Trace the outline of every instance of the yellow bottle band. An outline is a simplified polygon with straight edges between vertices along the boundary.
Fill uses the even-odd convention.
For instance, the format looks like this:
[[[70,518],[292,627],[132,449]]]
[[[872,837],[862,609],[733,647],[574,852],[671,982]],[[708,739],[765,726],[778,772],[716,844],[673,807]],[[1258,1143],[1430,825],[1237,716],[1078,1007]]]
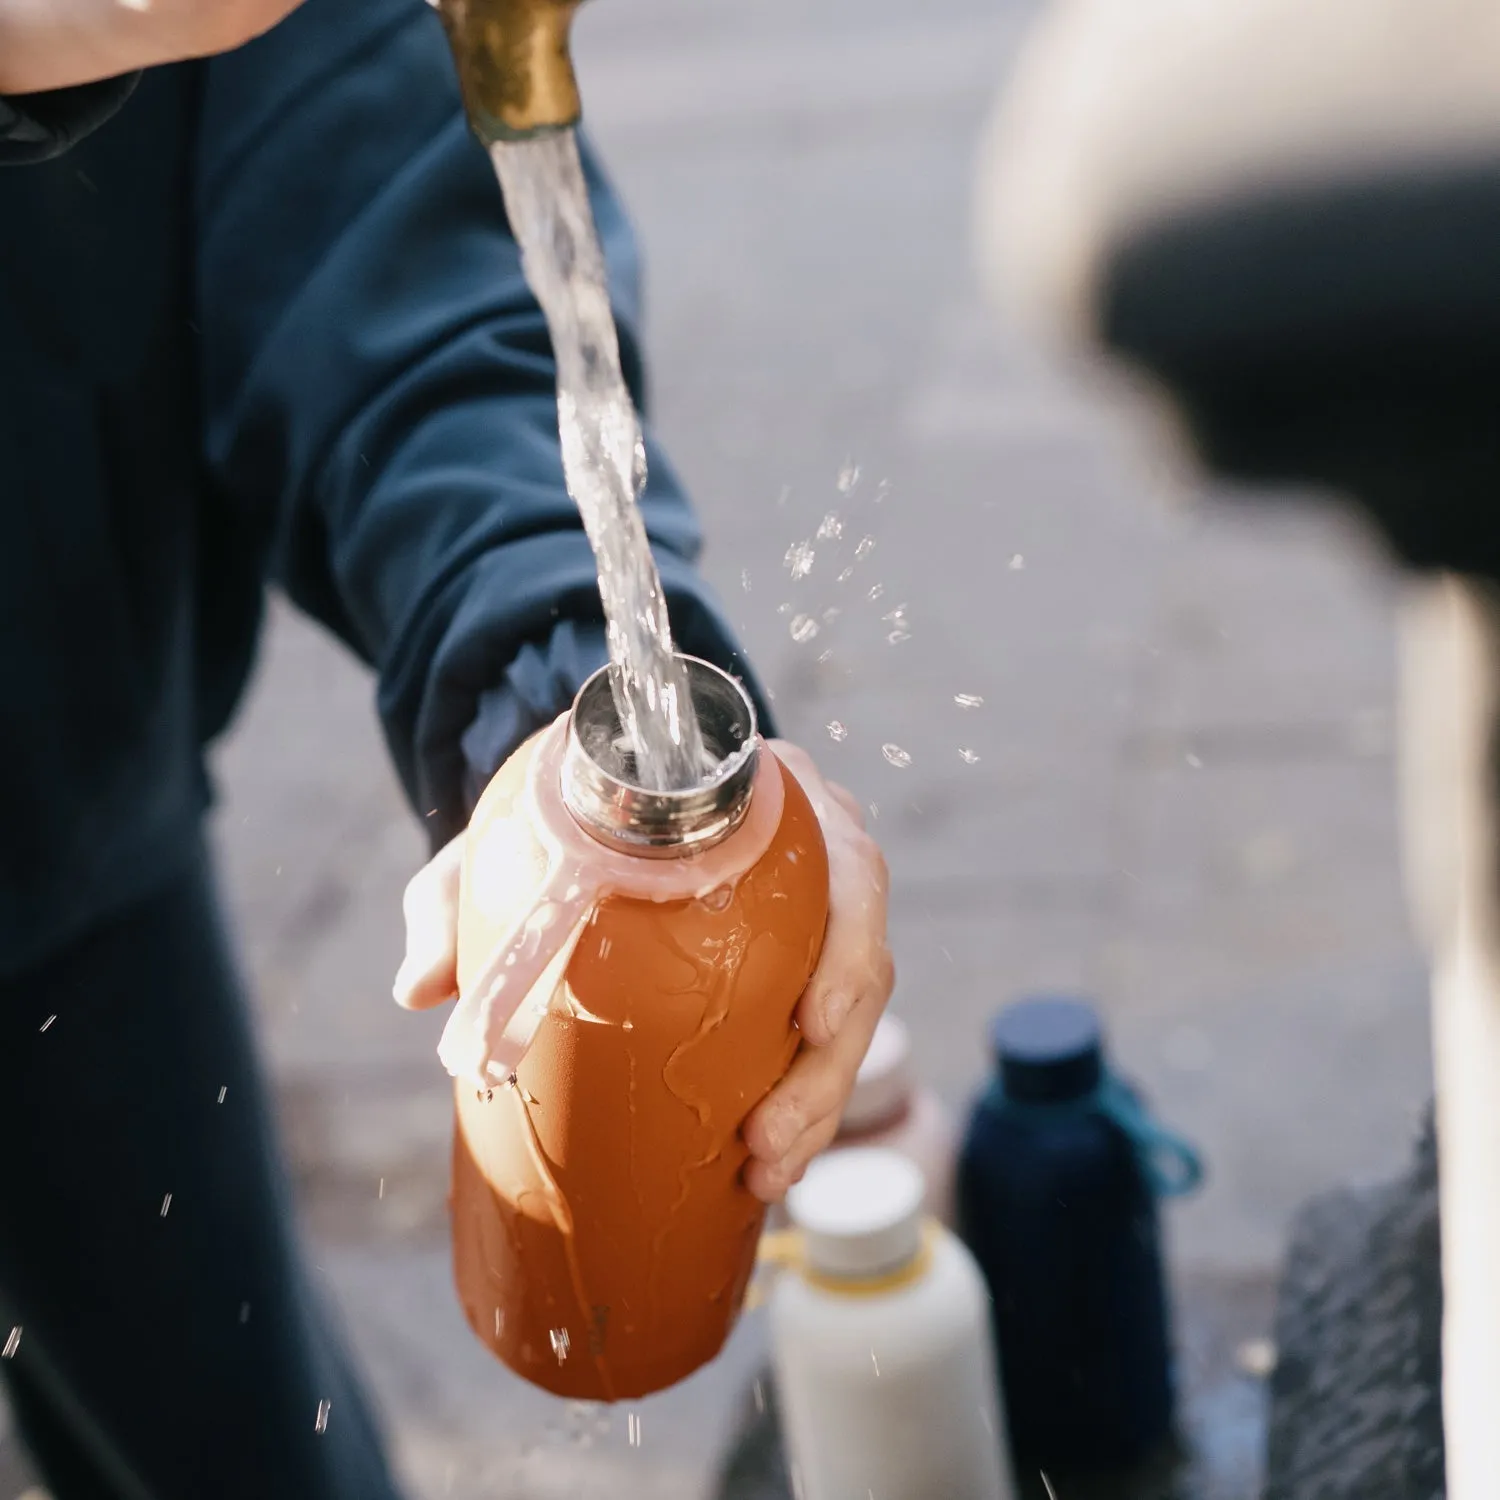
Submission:
[[[941,1230],[935,1220],[927,1219],[923,1221],[921,1245],[916,1255],[901,1267],[874,1276],[838,1277],[814,1270],[807,1262],[804,1239],[800,1231],[791,1229],[770,1232],[762,1236],[757,1255],[758,1266],[763,1273],[750,1287],[745,1304],[748,1309],[759,1306],[766,1296],[765,1285],[777,1274],[792,1271],[809,1285],[832,1295],[857,1298],[883,1295],[923,1279],[930,1267]]]

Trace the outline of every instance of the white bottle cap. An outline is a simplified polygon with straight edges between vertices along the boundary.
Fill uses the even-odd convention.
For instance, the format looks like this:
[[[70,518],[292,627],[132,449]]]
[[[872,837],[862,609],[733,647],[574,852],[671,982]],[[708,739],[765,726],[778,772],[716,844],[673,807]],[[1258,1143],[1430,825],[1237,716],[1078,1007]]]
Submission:
[[[902,1155],[880,1148],[852,1148],[816,1158],[801,1182],[790,1190],[786,1204],[793,1223],[801,1230],[810,1269],[827,1277],[856,1279],[887,1274],[909,1263],[920,1252],[925,1181],[920,1168]]]
[[[881,1017],[857,1076],[840,1125],[840,1134],[857,1133],[877,1127],[895,1119],[907,1106],[915,1086],[911,1060],[911,1046],[908,1028],[896,1017],[888,1013]]]

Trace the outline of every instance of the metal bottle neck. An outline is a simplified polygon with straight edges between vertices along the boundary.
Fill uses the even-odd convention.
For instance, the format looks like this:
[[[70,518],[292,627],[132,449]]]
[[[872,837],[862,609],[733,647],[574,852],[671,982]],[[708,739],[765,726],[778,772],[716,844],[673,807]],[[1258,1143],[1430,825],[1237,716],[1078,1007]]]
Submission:
[[[676,857],[707,849],[727,838],[739,825],[748,810],[760,754],[754,706],[741,683],[707,662],[685,656],[678,658],[687,666],[691,697],[707,751],[716,764],[712,773],[691,789],[661,792],[644,789],[633,780],[634,754],[623,733],[610,685],[608,666],[593,674],[578,692],[570,717],[561,775],[561,795],[570,814],[588,834],[610,848],[647,857]]]

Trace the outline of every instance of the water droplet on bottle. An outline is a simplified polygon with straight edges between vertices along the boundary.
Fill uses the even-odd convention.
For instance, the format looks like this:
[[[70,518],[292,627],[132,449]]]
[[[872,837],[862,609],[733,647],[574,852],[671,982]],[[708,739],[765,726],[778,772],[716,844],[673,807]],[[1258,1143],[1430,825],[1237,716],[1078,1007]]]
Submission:
[[[888,633],[887,638],[888,643],[894,645],[898,645],[910,640],[911,636],[909,631],[901,628],[897,628]]]
[[[608,937],[603,937],[600,941],[598,949],[598,958],[602,961],[607,959],[612,949],[612,939]]]
[[[958,754],[965,764],[974,765],[980,760],[980,756],[978,752],[968,747],[960,747]]]
[[[841,721],[833,720],[828,723],[826,727],[830,739],[837,743],[843,742],[847,737],[848,731],[846,727]]]
[[[749,569],[743,569],[741,575],[741,586],[743,591],[747,593],[751,591],[751,575]]]
[[[880,583],[876,583],[869,588],[867,596],[870,601],[877,601],[884,595],[884,585]]]
[[[331,1403],[328,1399],[324,1399],[319,1402],[315,1419],[315,1433],[321,1435],[325,1433],[327,1429],[331,1407]]]
[[[799,615],[792,620],[790,631],[793,640],[799,644],[804,644],[813,639],[818,634],[819,628],[818,622],[808,615]]]
[[[912,759],[911,754],[895,743],[884,743],[882,747],[882,753],[887,762],[898,769],[904,769],[910,766]]]
[[[843,533],[843,523],[836,514],[830,512],[825,515],[818,528],[816,534],[818,540],[835,540],[841,537]]]
[[[880,1369],[876,1353],[872,1347],[870,1354],[872,1365],[876,1378],[880,1378]]]
[[[732,886],[726,883],[710,891],[701,898],[702,905],[711,912],[720,913],[726,910],[732,901],[734,892]]]
[[[550,1331],[549,1336],[552,1349],[559,1365],[565,1363],[570,1349],[570,1337],[567,1328],[555,1328]]]
[[[855,549],[855,555],[858,560],[864,560],[872,553],[876,545],[875,538],[867,535],[860,540]]]
[[[784,556],[784,565],[794,581],[800,579],[810,574],[815,558],[815,551],[807,541],[793,543]]]
[[[851,566],[843,568],[837,576],[836,582],[840,583],[846,582],[853,576],[854,568]]]
[[[984,700],[982,696],[975,694],[961,693],[954,696],[954,703],[962,709],[975,709],[983,706]]]

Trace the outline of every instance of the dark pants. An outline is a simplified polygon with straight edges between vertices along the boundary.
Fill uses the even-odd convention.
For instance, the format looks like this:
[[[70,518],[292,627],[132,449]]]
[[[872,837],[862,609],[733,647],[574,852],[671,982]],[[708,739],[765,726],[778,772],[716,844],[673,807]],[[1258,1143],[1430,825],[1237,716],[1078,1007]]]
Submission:
[[[58,1500],[394,1500],[378,1433],[345,1354],[309,1286],[294,1246],[290,1205],[248,1027],[243,992],[223,933],[208,858],[201,852],[165,890],[93,931],[33,973],[0,983],[0,1343],[14,1347],[0,1368],[24,1441]]]

